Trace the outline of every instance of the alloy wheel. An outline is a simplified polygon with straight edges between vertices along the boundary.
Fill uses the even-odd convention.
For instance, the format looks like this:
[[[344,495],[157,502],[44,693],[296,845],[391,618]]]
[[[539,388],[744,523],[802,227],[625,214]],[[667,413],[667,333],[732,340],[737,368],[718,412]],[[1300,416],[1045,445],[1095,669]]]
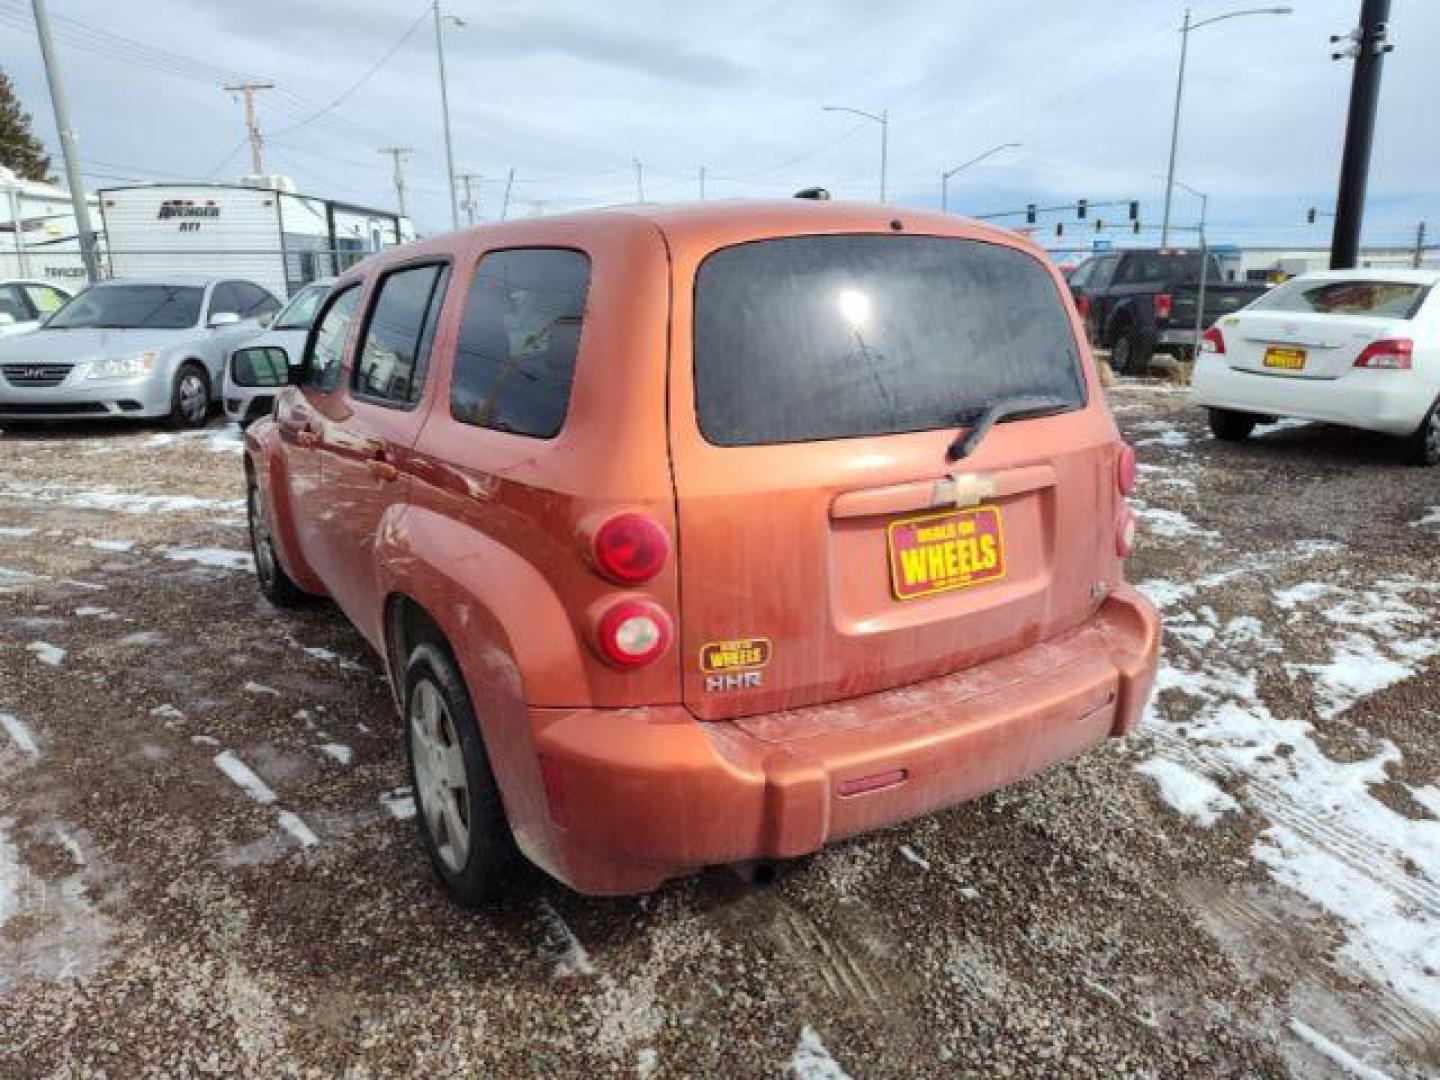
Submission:
[[[179,401],[181,414],[186,421],[196,424],[204,418],[208,409],[208,393],[203,379],[196,373],[191,371],[182,376],[179,386]]]
[[[440,690],[427,676],[416,683],[410,699],[408,724],[418,801],[431,840],[442,861],[452,872],[461,873],[469,858],[470,844],[469,796],[468,779],[463,752],[453,718]]]
[[[268,587],[274,580],[276,563],[263,497],[258,484],[252,481],[249,486],[247,504],[252,552],[255,560],[257,574],[262,584]]]

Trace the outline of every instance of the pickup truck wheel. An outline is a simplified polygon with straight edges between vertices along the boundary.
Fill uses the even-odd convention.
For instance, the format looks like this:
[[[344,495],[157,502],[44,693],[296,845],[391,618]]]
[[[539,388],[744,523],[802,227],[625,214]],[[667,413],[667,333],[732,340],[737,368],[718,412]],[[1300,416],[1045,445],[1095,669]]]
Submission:
[[[1219,440],[1233,442],[1243,441],[1250,435],[1257,423],[1258,418],[1252,414],[1225,409],[1211,408],[1209,412],[1209,426],[1214,436]]]
[[[519,859],[463,679],[446,649],[428,640],[415,647],[407,664],[405,690],[407,751],[420,833],[435,870],[448,891],[464,906],[477,907],[499,900],[515,878]]]
[[[1130,375],[1144,375],[1148,370],[1150,359],[1153,353],[1153,343],[1143,331],[1132,325],[1126,325],[1116,336],[1112,346],[1111,366],[1118,373]]]
[[[176,374],[172,386],[171,403],[168,421],[171,427],[190,429],[202,428],[208,422],[211,404],[209,379],[202,365],[192,362],[183,363]]]
[[[277,607],[288,608],[300,606],[311,598],[290,579],[281,565],[275,551],[263,495],[254,476],[247,476],[247,512],[251,548],[259,586],[266,598]]]
[[[1425,466],[1440,465],[1440,399],[1437,400],[1415,432],[1409,437],[1406,457],[1410,464]]]

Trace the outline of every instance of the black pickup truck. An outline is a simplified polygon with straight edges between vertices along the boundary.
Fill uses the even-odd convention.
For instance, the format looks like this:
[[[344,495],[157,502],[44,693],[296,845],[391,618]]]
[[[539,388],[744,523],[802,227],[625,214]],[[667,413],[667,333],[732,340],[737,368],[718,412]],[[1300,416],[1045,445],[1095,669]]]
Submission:
[[[1197,342],[1197,306],[1201,301],[1202,256],[1199,251],[1161,250],[1126,250],[1096,255],[1076,268],[1067,281],[1092,343],[1111,349],[1111,366],[1116,372],[1143,374],[1157,346],[1179,354],[1182,359],[1192,359]],[[1224,282],[1217,258],[1208,254],[1204,275],[1203,317],[1198,321],[1201,333],[1221,317],[1244,307],[1266,291],[1267,285]]]

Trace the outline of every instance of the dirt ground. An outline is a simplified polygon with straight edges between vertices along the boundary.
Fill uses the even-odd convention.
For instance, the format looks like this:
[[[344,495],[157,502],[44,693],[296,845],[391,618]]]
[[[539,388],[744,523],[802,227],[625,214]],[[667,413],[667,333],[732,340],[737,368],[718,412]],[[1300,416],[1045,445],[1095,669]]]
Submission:
[[[719,868],[637,900],[588,900],[541,880],[489,914],[458,911],[434,884],[409,812],[401,743],[376,659],[331,606],[281,614],[260,599],[245,552],[239,442],[224,426],[181,437],[150,429],[74,428],[0,437],[0,1075],[547,1075],[1424,1076],[1440,1071],[1440,473],[1403,467],[1385,441],[1321,426],[1276,425],[1240,446],[1216,443],[1178,388],[1123,380],[1109,391],[1119,423],[1140,454],[1142,539],[1129,572],[1163,607],[1167,625],[1160,693],[1142,733],[975,803],[794,862],[762,890]]]

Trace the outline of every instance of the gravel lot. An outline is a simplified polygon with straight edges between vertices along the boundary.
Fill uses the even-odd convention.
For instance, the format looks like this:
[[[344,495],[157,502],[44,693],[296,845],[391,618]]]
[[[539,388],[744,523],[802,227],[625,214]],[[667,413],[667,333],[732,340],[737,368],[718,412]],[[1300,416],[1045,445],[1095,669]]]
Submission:
[[[238,438],[219,424],[198,435],[96,427],[0,437],[0,1074],[531,1075],[1202,1075],[1435,1075],[1440,1056],[1440,473],[1401,467],[1384,441],[1315,425],[1276,425],[1243,446],[1218,445],[1175,387],[1126,381],[1111,389],[1112,406],[1141,459],[1142,544],[1130,568],[1168,618],[1160,694],[1142,734],[976,803],[789,864],[766,890],[718,869],[637,900],[588,900],[541,881],[492,914],[461,913],[435,886],[406,807],[402,750],[377,661],[332,607],[280,614],[263,603],[248,573]]]

